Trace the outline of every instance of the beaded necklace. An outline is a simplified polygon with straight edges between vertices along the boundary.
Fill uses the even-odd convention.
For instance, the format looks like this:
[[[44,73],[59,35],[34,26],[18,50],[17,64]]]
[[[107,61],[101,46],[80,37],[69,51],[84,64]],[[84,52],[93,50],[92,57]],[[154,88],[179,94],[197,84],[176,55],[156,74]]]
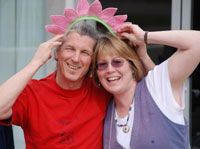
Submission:
[[[129,108],[129,110],[126,122],[125,124],[119,124],[118,121],[116,114],[116,111],[115,114],[115,122],[118,127],[124,127],[122,129],[124,133],[128,133],[130,129],[130,126],[128,126],[128,122],[130,117],[131,109],[132,111],[133,99],[132,102]],[[116,105],[115,106],[116,108]]]

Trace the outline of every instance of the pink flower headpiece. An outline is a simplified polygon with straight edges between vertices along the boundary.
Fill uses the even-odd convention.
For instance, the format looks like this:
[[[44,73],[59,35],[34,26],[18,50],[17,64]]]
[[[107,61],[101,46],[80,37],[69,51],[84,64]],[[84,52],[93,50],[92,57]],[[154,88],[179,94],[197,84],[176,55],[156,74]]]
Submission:
[[[110,32],[114,35],[115,35],[116,30],[122,25],[127,23],[128,22],[123,22],[127,20],[127,15],[120,15],[114,16],[117,10],[117,8],[107,8],[103,10],[102,11],[102,6],[99,0],[95,0],[89,7],[89,5],[87,0],[79,0],[77,7],[77,11],[73,9],[69,8],[65,8],[64,11],[64,16],[60,15],[56,15],[50,16],[51,19],[54,24],[48,25],[45,26],[46,30],[51,33],[56,34],[62,34],[69,31],[73,25],[82,20],[94,20],[99,22],[103,24],[108,30]]]

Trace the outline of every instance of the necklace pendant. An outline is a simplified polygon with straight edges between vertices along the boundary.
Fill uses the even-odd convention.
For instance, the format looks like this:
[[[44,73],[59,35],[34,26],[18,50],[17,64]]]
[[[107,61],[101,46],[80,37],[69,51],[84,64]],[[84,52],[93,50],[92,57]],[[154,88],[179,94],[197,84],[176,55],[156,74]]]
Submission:
[[[130,129],[130,128],[127,124],[123,126],[123,131],[124,133],[128,133]]]

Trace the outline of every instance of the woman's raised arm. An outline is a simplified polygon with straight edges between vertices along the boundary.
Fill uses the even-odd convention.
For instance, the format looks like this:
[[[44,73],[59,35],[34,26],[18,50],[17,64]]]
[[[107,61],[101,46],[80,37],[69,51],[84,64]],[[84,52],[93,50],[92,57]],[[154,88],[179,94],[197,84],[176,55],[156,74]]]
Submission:
[[[186,79],[188,78],[198,65],[200,61],[200,48],[199,44],[200,40],[200,31],[184,30],[172,30],[168,31],[164,31],[148,32],[148,34],[146,34],[146,42],[150,44],[160,44],[169,46],[174,47],[178,49],[169,59],[168,64],[168,70],[171,84],[173,93],[175,98],[179,104],[180,105],[181,105],[181,101],[179,96],[180,92],[180,88],[183,84]],[[141,45],[145,43],[145,31],[144,31],[137,25],[133,25],[131,24],[123,26],[119,29],[120,34],[125,37],[129,39],[132,43],[132,44]]]

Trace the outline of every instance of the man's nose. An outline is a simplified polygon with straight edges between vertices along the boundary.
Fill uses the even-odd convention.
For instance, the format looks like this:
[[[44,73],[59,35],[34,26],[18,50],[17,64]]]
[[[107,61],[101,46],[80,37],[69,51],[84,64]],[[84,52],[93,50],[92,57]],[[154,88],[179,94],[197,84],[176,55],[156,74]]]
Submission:
[[[78,62],[79,62],[80,58],[80,52],[77,51],[73,54],[72,59],[73,61]]]

